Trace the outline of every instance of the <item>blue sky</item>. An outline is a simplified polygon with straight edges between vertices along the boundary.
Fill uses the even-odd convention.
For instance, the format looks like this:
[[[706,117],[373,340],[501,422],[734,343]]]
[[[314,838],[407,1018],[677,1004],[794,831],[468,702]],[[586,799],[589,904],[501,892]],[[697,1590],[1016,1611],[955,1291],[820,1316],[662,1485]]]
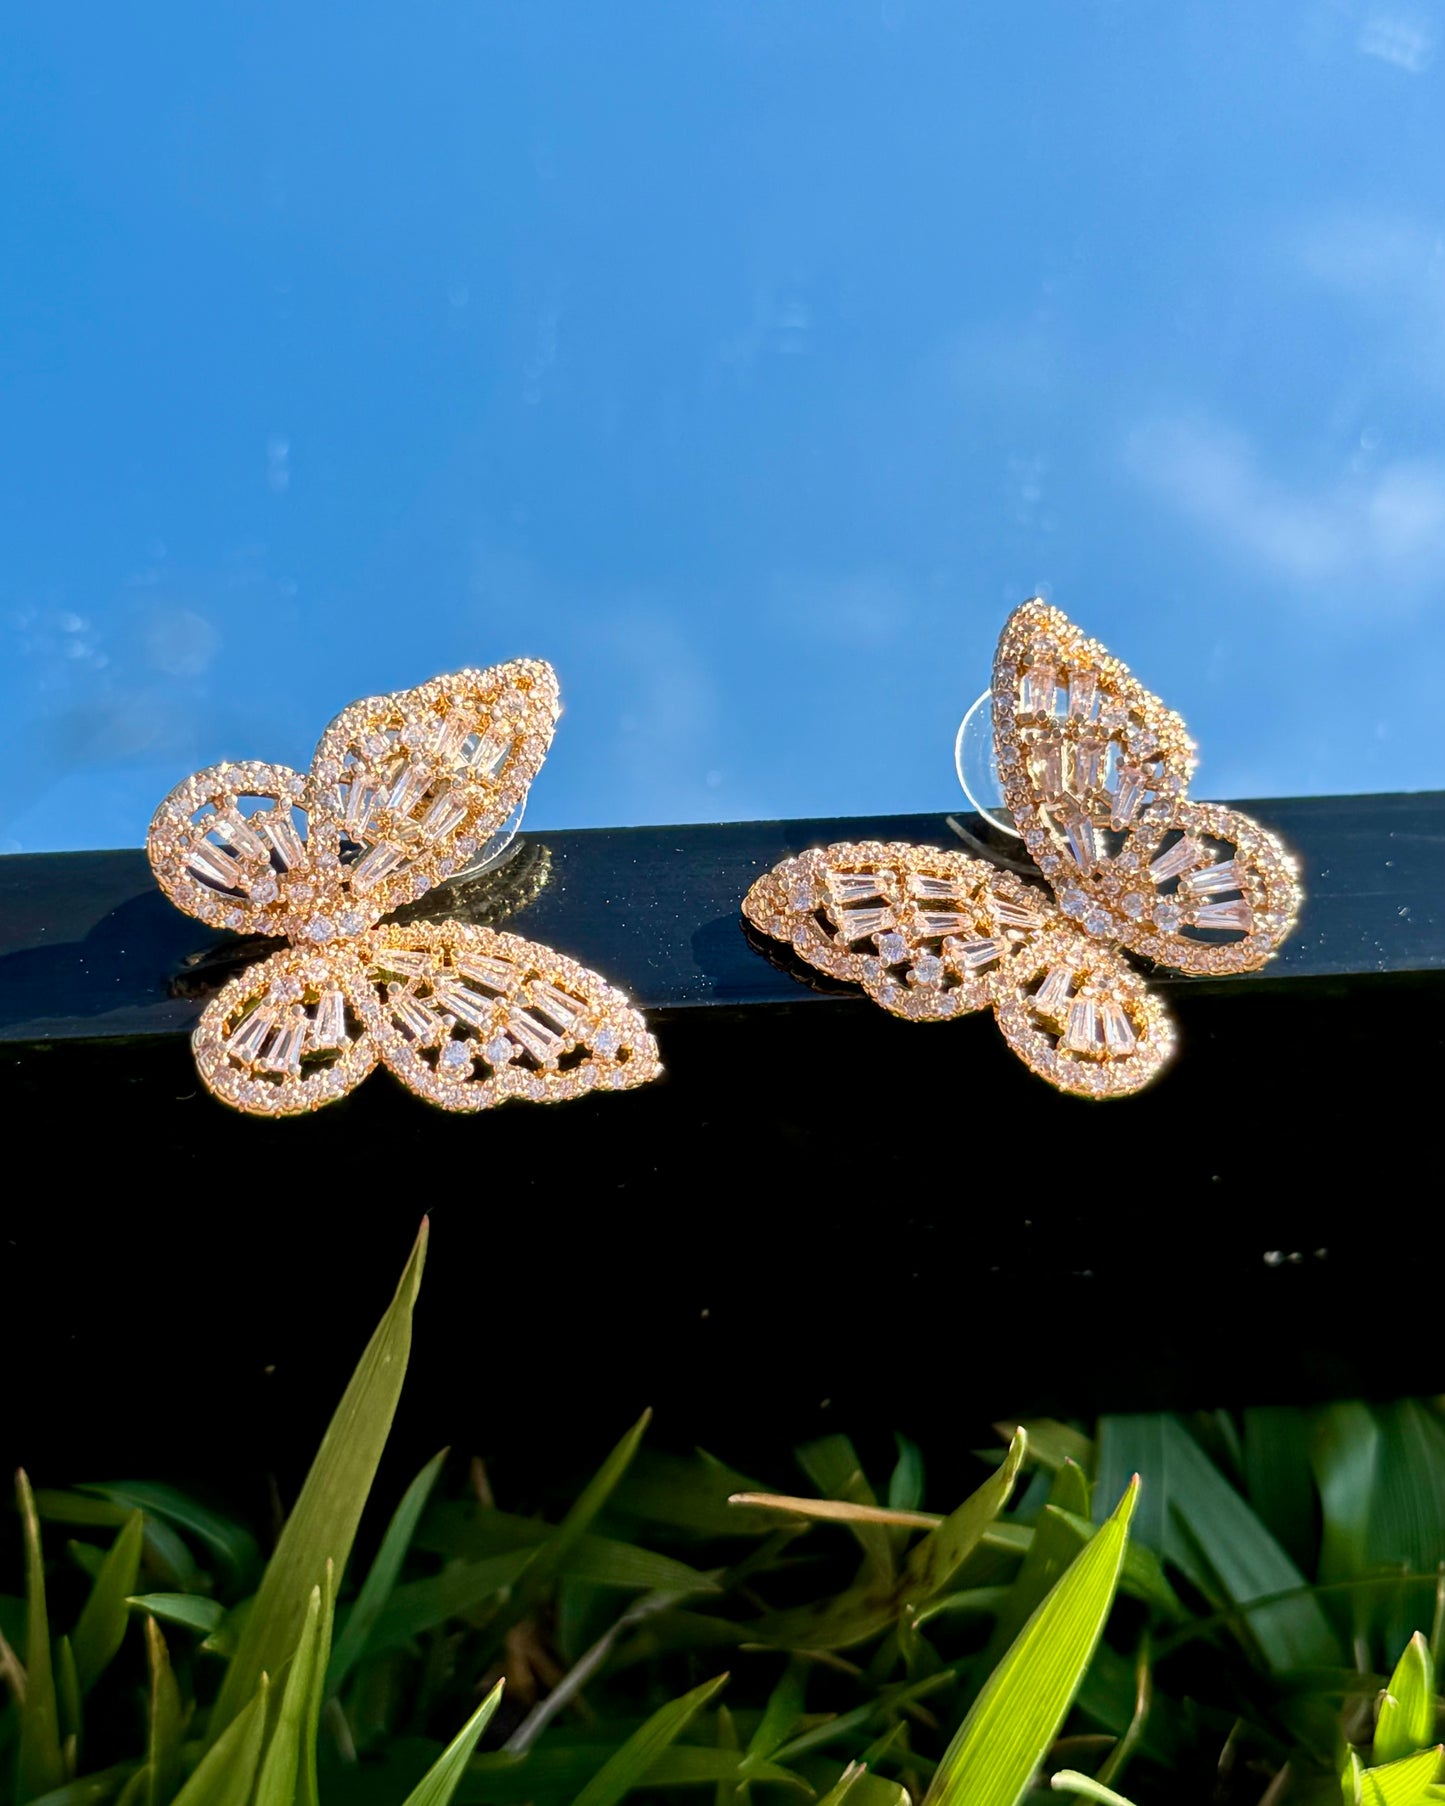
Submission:
[[[305,762],[324,723],[351,698],[526,652],[555,662],[568,708],[528,816],[538,826],[953,808],[952,737],[1012,603],[1043,590],[1183,711],[1202,747],[1201,796],[1445,786],[1439,679],[1445,653],[1445,20],[1440,0],[1224,0],[959,6],[955,0],[658,0],[180,6],[134,8],[10,6],[0,27],[0,742],[11,778],[0,814],[0,850],[138,844],[159,796],[194,768],[225,756]]]

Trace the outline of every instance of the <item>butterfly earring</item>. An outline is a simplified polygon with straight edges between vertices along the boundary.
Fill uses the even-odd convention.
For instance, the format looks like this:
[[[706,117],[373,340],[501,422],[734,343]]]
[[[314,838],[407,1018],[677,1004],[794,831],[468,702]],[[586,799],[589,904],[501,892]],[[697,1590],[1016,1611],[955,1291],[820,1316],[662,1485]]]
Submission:
[[[313,1110],[351,1091],[380,1059],[412,1092],[448,1110],[479,1110],[513,1097],[550,1102],[589,1090],[636,1087],[660,1073],[656,1047],[641,1015],[597,975],[553,950],[502,932],[455,921],[387,923],[381,919],[467,868],[518,814],[551,740],[560,707],[555,673],[545,662],[520,660],[483,670],[464,670],[413,689],[353,703],[325,730],[306,777],[284,767],[250,762],[210,767],[182,783],[160,804],[146,846],[159,885],[179,908],[213,926],[286,939],[290,944],[228,982],[206,1008],[192,1035],[198,1070],[213,1094],[245,1112],[285,1116]]]
[[[1240,812],[1187,799],[1195,752],[1181,720],[1057,609],[1034,598],[1011,614],[998,645],[992,684],[994,750],[1005,800],[1042,883],[1031,882],[961,853],[905,844],[843,843],[788,858],[752,886],[742,906],[746,920],[827,976],[857,983],[882,1007],[909,1020],[940,1020],[991,1006],[1006,1040],[1032,1070],[1066,1092],[1099,1098],[1136,1092],[1156,1075],[1174,1050],[1174,1024],[1123,953],[1190,975],[1251,971],[1272,957],[1294,924],[1301,896],[1293,860],[1275,838]]]

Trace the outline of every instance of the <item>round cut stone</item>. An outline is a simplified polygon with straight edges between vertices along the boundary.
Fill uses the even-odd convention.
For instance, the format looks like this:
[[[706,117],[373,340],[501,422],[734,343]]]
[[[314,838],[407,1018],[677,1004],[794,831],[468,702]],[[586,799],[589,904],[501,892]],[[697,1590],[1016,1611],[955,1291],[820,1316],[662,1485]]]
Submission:
[[[1153,920],[1158,927],[1167,932],[1172,932],[1180,926],[1183,918],[1183,912],[1179,905],[1171,900],[1166,900],[1157,904],[1153,912]]]
[[[515,1045],[504,1035],[499,1034],[487,1041],[483,1048],[483,1053],[489,1065],[495,1068],[503,1067],[512,1061],[518,1051]]]
[[[438,1058],[438,1065],[444,1071],[453,1076],[469,1076],[473,1068],[473,1055],[462,1040],[453,1039],[446,1042],[441,1049]]]
[[[1085,893],[1077,887],[1068,887],[1060,896],[1060,905],[1065,914],[1075,918],[1083,916],[1089,906],[1089,900]]]
[[[313,918],[306,924],[305,931],[306,938],[318,944],[332,939],[335,930],[332,918],[322,915]]]
[[[253,902],[264,905],[274,901],[278,893],[278,887],[274,876],[264,876],[250,887],[249,895]]]
[[[1113,930],[1112,919],[1106,910],[1096,907],[1088,911],[1084,918],[1084,927],[1089,934],[1097,936],[1108,936]]]
[[[367,924],[367,919],[361,912],[353,910],[342,913],[338,925],[342,934],[349,936],[356,936],[363,932]]]
[[[594,1051],[605,1058],[612,1058],[619,1050],[622,1041],[619,1032],[612,1024],[604,1024],[597,1032],[592,1041]]]
[[[888,931],[876,936],[880,957],[888,965],[900,963],[907,958],[908,948],[906,938],[898,931]]]
[[[1132,920],[1137,920],[1142,917],[1148,906],[1147,898],[1140,892],[1135,891],[1128,893],[1123,897],[1121,905],[1124,914]]]
[[[912,967],[912,978],[919,984],[927,986],[937,986],[941,981],[943,974],[943,963],[938,957],[924,952],[915,960]]]

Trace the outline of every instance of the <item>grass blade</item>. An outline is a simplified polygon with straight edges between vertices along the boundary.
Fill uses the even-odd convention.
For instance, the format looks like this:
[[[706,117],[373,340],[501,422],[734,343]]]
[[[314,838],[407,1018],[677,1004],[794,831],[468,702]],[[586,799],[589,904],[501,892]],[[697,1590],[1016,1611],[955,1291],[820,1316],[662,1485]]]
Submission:
[[[658,1756],[675,1742],[699,1710],[724,1686],[729,1676],[725,1673],[663,1706],[638,1728],[582,1789],[572,1806],[613,1806],[634,1788],[643,1784]]]
[[[129,1621],[129,1598],[136,1585],[144,1538],[144,1516],[138,1509],[129,1516],[104,1558],[71,1639],[81,1694],[88,1691],[120,1649]]]
[[[26,1570],[27,1627],[25,1657],[26,1679],[25,1699],[21,1708],[16,1797],[20,1806],[61,1785],[66,1780],[59,1736],[58,1713],[51,1649],[39,1525],[35,1502],[26,1473],[22,1469],[16,1476],[17,1501],[23,1529]]]
[[[148,1613],[158,1620],[210,1636],[226,1618],[226,1611],[221,1602],[201,1595],[166,1593],[130,1595],[125,1602],[127,1607]]]
[[[339,1581],[392,1423],[408,1362],[413,1314],[426,1254],[428,1227],[425,1218],[394,1297],[373,1335],[336,1410],[294,1508],[283,1529],[246,1620],[212,1714],[209,1736],[217,1737],[255,1691],[262,1671],[276,1673],[297,1642],[311,1589],[319,1587],[329,1559]]]
[[[462,1729],[407,1797],[404,1806],[448,1806],[482,1734],[500,1702],[504,1685],[499,1680]]]
[[[248,1806],[264,1749],[269,1689],[268,1676],[262,1674],[256,1694],[209,1749],[173,1801],[171,1806]]]
[[[150,1680],[145,1798],[148,1806],[169,1806],[179,1778],[183,1716],[180,1692],[170,1663],[168,1650],[158,1624],[153,1617],[146,1617],[147,1655]]]
[[[1430,1796],[1429,1791],[1440,1770],[1442,1747],[1434,1747],[1387,1765],[1366,1769],[1361,1777],[1361,1806],[1423,1806]]]
[[[906,1602],[921,1605],[939,1591],[979,1544],[985,1532],[1006,1505],[1028,1449],[1027,1432],[1021,1428],[1016,1431],[1006,1457],[993,1475],[910,1551],[905,1564],[902,1591]]]
[[[295,1806],[302,1797],[302,1741],[312,1693],[322,1612],[322,1587],[312,1587],[295,1652],[291,1660],[276,1721],[261,1767],[254,1797],[254,1806]]]
[[[331,1648],[334,1606],[335,1566],[328,1561],[322,1581],[319,1620],[311,1666],[302,1730],[296,1806],[320,1806],[317,1770],[320,1720]]]
[[[362,1653],[380,1611],[392,1593],[417,1526],[449,1451],[442,1449],[412,1481],[395,1512],[334,1648],[325,1682],[328,1695],[337,1693]]]
[[[1132,1806],[1130,1802],[1121,1795],[1090,1777],[1074,1771],[1062,1770],[1052,1776],[1050,1785],[1056,1791],[1072,1794],[1098,1803],[1102,1806]]]
[[[1381,1702],[1375,1732],[1373,1758],[1376,1763],[1391,1763],[1434,1742],[1436,1719],[1434,1667],[1426,1639],[1417,1631],[1412,1637],[1394,1671],[1386,1693]]]
[[[1139,1491],[1137,1478],[1131,1481],[1114,1513],[1086,1545],[1040,1605],[990,1677],[945,1754],[925,1798],[925,1806],[1017,1806],[1060,1727],[1091,1660],[1115,1597],[1129,1526]]]

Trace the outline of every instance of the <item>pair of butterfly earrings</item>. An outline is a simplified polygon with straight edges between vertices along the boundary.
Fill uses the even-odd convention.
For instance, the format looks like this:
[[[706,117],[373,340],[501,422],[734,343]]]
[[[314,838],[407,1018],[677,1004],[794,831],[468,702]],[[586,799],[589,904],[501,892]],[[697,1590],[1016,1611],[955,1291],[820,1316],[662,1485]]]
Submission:
[[[438,885],[485,865],[511,834],[561,712],[555,673],[545,662],[521,660],[352,704],[325,730],[307,775],[255,762],[213,766],[177,786],[157,810],[147,851],[160,885],[178,907],[214,926],[283,938],[288,945],[234,977],[206,1007],[192,1037],[199,1071],[212,1093],[241,1110],[278,1116],[310,1111],[347,1093],[381,1060],[408,1089],[448,1110],[478,1110],[514,1097],[545,1102],[646,1083],[662,1070],[643,1016],[597,974],[542,945],[471,923],[383,920]],[[994,755],[1003,794],[1040,882],[955,851],[906,844],[838,843],[786,859],[752,886],[741,906],[746,920],[824,975],[857,984],[887,1011],[913,1021],[940,1020],[992,1006],[1004,1037],[1030,1068],[1063,1091],[1097,1098],[1136,1092],[1158,1072],[1174,1048],[1173,1023],[1123,952],[1187,974],[1236,973],[1263,965],[1291,930],[1301,898],[1294,863],[1275,838],[1241,813],[1187,799],[1195,752],[1181,720],[1058,610],[1035,598],[1011,614],[999,642],[992,682]]]

